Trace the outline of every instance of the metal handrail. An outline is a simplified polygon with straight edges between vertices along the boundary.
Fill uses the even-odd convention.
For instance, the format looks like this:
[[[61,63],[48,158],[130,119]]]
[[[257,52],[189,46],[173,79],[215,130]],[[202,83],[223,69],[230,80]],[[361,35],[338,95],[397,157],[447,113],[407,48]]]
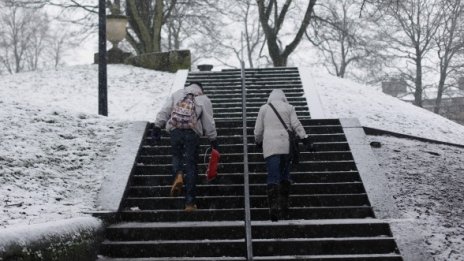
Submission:
[[[248,261],[253,261],[252,235],[251,234],[251,217],[250,202],[249,179],[248,156],[247,124],[246,109],[246,98],[245,75],[244,63],[242,59],[241,63],[242,97],[242,106],[243,128],[243,138],[244,172],[244,190],[245,222],[245,232],[246,235],[245,242],[246,240],[247,258]]]

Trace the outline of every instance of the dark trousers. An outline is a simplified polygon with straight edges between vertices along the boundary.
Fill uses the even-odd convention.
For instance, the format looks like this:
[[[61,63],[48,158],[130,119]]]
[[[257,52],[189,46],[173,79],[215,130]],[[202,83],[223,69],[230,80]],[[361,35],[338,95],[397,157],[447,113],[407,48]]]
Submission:
[[[268,174],[267,177],[267,185],[275,184],[279,184],[284,181],[290,181],[290,156],[287,154],[281,154],[277,155],[273,155],[266,158],[266,166]]]
[[[177,172],[181,170],[184,174],[185,192],[186,190],[185,200],[186,204],[192,204],[195,202],[196,192],[196,184],[198,173],[198,167],[197,167],[199,147],[200,138],[192,129],[175,129],[170,132],[171,138],[172,163],[174,179]]]

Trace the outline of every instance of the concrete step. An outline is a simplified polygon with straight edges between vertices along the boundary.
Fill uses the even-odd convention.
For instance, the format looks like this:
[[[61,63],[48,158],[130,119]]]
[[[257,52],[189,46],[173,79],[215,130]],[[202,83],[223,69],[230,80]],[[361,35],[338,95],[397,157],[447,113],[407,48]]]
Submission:
[[[217,104],[226,103],[232,103],[241,104],[242,99],[240,96],[236,97],[212,96],[214,97],[210,97],[211,103],[212,101],[213,108],[215,108]],[[262,105],[266,103],[267,103],[268,96],[267,95],[263,95],[260,97],[251,97],[249,96],[245,99],[247,99],[247,104],[250,103],[257,103]],[[298,96],[300,97],[287,97],[289,103],[292,105],[300,103],[307,103],[306,98],[302,95]]]
[[[316,161],[320,160],[325,161],[353,160],[352,154],[349,152],[343,151],[345,152],[317,152],[313,153],[307,152],[302,152],[300,156],[303,159],[311,161]],[[137,163],[150,164],[155,164],[159,163],[162,164],[171,163],[172,155],[141,155]],[[220,158],[220,162],[243,162],[243,153],[222,153]],[[258,153],[250,153],[248,159],[253,162],[264,160],[262,154]],[[204,160],[204,155],[200,155],[202,160]]]
[[[333,142],[343,142],[347,140],[344,134],[313,134],[310,136],[312,141],[316,143]],[[219,144],[223,145],[224,144],[238,144],[243,143],[243,136],[217,136],[217,140]],[[160,141],[156,141],[156,144],[160,146],[169,146],[171,141],[170,137],[161,137]],[[250,135],[246,138],[248,143],[255,143],[255,137]],[[209,145],[210,141],[207,139],[200,139],[200,144],[205,145]],[[150,144],[152,141],[152,137],[146,137],[144,141],[146,144]]]
[[[229,119],[237,120],[241,120],[243,119],[242,112],[229,112],[231,113],[214,114],[214,117],[216,121],[221,121]],[[248,112],[246,115],[247,119],[251,119],[256,121],[257,115],[258,117],[258,112]],[[310,115],[309,111],[297,111],[296,113],[299,118],[304,117],[310,117]]]
[[[291,178],[296,184],[301,183],[325,183],[348,182],[353,182],[360,181],[360,177],[357,171],[323,172],[303,172],[291,171]],[[131,184],[134,186],[149,186],[172,185],[172,178],[169,176],[171,172],[157,175],[136,175],[132,176]],[[226,175],[219,174],[217,179],[212,184],[228,184],[226,185],[235,184],[243,184],[243,173],[229,173]],[[253,173],[249,175],[250,184],[262,184],[266,183],[267,173],[263,172],[261,173]],[[199,184],[210,184],[205,181],[206,179],[203,175],[199,175]]]
[[[341,125],[339,119],[317,119],[301,118],[300,121],[305,127],[314,126],[336,125],[340,126]],[[216,126],[220,128],[242,127],[242,120],[236,120],[238,121],[230,120],[228,121],[216,121]],[[255,121],[250,119],[251,120],[247,120],[247,127],[254,127],[255,123]]]
[[[393,253],[391,254],[365,254],[343,255],[301,255],[295,256],[291,255],[285,256],[281,256],[275,255],[270,257],[268,256],[255,256],[252,260],[263,261],[284,261],[288,260],[297,261],[403,261],[402,257],[398,254]],[[97,261],[244,261],[247,259],[244,257],[182,257],[140,258],[118,258],[100,257]]]
[[[271,67],[267,68],[245,68],[245,73],[281,73],[294,72],[298,72],[298,68],[296,67]],[[242,70],[240,69],[224,69],[221,71],[226,72],[239,72]]]
[[[306,131],[309,135],[322,134],[343,134],[344,132],[342,127],[337,125],[322,125],[320,126],[304,126]],[[221,128],[217,127],[217,132],[219,136],[242,136],[243,132],[242,127],[225,127]],[[247,135],[254,135],[254,127],[247,127]],[[167,131],[163,130],[161,135],[164,137],[168,137],[170,136]],[[151,133],[152,129],[148,129],[147,132],[148,137],[151,137]]]
[[[349,146],[347,142],[326,142],[322,143],[314,143],[315,150],[319,152],[324,151],[349,151]],[[158,145],[153,146],[149,145],[142,145],[141,155],[160,155],[165,154],[169,155],[171,152],[171,146],[163,145],[164,146]],[[243,149],[243,144],[221,144],[219,149],[220,153],[234,153]],[[260,153],[261,151],[257,149],[254,143],[248,143],[248,151],[252,153]],[[200,145],[200,153],[204,153],[210,146],[208,145]]]
[[[294,84],[290,85],[288,84],[274,85],[270,87],[263,86],[258,84],[246,84],[245,87],[246,93],[251,93],[262,92],[269,93],[275,89],[279,89],[286,93],[303,92],[304,94],[304,89],[298,84]],[[233,84],[229,86],[216,86],[212,85],[203,87],[204,93],[208,96],[213,93],[219,94],[220,93],[242,93],[242,85]]]
[[[275,255],[270,257],[268,256],[255,256],[252,260],[263,261],[284,261],[288,260],[295,261],[403,261],[402,257],[398,254],[393,253],[391,254],[365,254],[343,255],[317,255],[281,256]],[[170,261],[244,261],[247,259],[244,257],[172,257],[150,258],[117,258],[101,257],[97,260],[102,261]]]
[[[350,194],[328,195],[304,195],[292,194],[290,198],[290,203],[292,207],[323,207],[346,206],[369,206],[369,202],[365,194]],[[185,201],[183,197],[176,197],[178,198],[169,197],[169,192],[165,194],[165,197],[161,197],[157,194],[160,190],[154,192],[152,197],[129,197],[124,200],[122,207],[128,210],[133,207],[137,207],[142,210],[171,209],[183,209],[184,207]],[[229,196],[225,195],[211,196],[205,196],[200,192],[198,192],[196,203],[199,208],[206,209],[240,208],[244,208],[244,196]],[[263,195],[254,195],[250,197],[251,208],[267,208],[268,206],[267,196]],[[144,195],[154,191],[144,191]]]
[[[225,108],[241,106],[243,102],[236,100],[232,101],[225,101],[217,102],[215,101],[211,104],[213,104],[213,110],[219,108]],[[247,108],[250,107],[260,107],[266,103],[267,103],[267,98],[264,102],[264,100],[254,101],[248,101],[247,104]],[[306,100],[301,99],[298,101],[292,101],[288,102],[293,106],[308,106],[308,104]]]
[[[132,257],[128,258],[114,258],[102,256],[100,255],[97,260],[98,261],[246,261],[246,257],[218,257],[220,256],[212,257],[171,257],[173,256],[167,257],[162,257],[136,258]]]
[[[292,195],[343,195],[364,194],[365,191],[361,182],[355,182],[317,183],[294,183],[291,188]],[[222,196],[243,196],[243,183],[227,184],[214,183],[212,184],[201,184],[197,185],[197,192],[199,196],[209,196],[213,197]],[[127,197],[168,197],[171,188],[170,184],[158,186],[151,186],[143,184],[138,186],[132,185],[128,188]],[[250,194],[257,196],[266,196],[266,183],[255,183],[250,185]]]
[[[182,209],[174,210],[140,210],[128,211],[124,210],[118,213],[121,221],[128,222],[172,222],[195,221],[225,221],[244,220],[244,208],[237,208],[235,209],[199,209],[191,213],[186,212]],[[357,206],[355,207],[316,207],[292,208],[290,216],[291,220],[298,220],[303,219],[307,220],[318,219],[330,219],[353,218],[373,218],[374,214],[371,207],[365,206]],[[251,214],[252,220],[269,220],[268,208],[251,208]]]
[[[357,181],[357,182],[316,183],[294,183],[291,188],[292,195],[343,195],[364,194],[365,192],[364,188],[361,182]],[[231,184],[221,184],[216,183],[212,184],[201,184],[197,185],[197,191],[199,196],[210,196],[214,197],[219,196],[243,196],[243,183]],[[168,197],[171,187],[169,183],[168,185],[156,186],[151,186],[147,185],[137,186],[132,185],[128,188],[127,197]],[[259,195],[266,196],[266,183],[255,183],[250,185],[250,191],[251,195]]]
[[[301,171],[347,171],[356,170],[356,166],[354,161],[350,161],[304,161],[299,163],[295,168]],[[141,164],[137,163],[135,166],[136,168],[135,172],[139,175],[169,173],[172,168],[171,164],[155,164],[157,165]],[[243,172],[243,163],[228,162],[224,162],[218,165],[218,173],[232,173]],[[250,162],[248,165],[250,173],[257,172],[262,172],[266,171],[266,167],[264,162]],[[206,169],[207,165],[206,163],[201,163],[197,165],[201,169]]]
[[[108,240],[115,241],[119,241],[123,239],[127,241],[167,240],[226,239],[241,239],[245,237],[244,221],[230,221],[228,222],[191,222],[161,223],[157,222],[137,223],[132,222],[110,225],[107,229],[106,234]],[[317,238],[323,235],[330,238],[351,237],[362,237],[391,236],[391,232],[387,223],[376,221],[349,219],[329,222],[321,221],[300,221],[296,222],[290,221],[271,222],[265,221],[256,221],[252,222],[252,236],[257,239],[274,238]],[[186,229],[190,233],[185,233]]]
[[[241,100],[242,98],[242,93],[240,92],[212,92],[208,94],[208,98],[213,101],[217,98],[237,98]],[[259,91],[249,91],[245,94],[247,99],[258,98],[266,99],[267,102],[270,92],[261,91],[257,90]],[[294,97],[304,97],[305,93],[302,91],[295,91],[286,93],[285,94],[288,100]]]
[[[209,257],[224,256],[233,256],[244,255],[246,250],[246,246],[243,239],[226,239],[222,240],[210,240],[206,241],[200,240],[186,240],[164,241],[104,241],[100,247],[102,254],[107,256],[124,257],[156,257],[175,256],[179,257],[188,256],[192,257],[199,256]]]
[[[277,252],[280,255],[312,255],[335,254],[369,254],[378,253],[389,254],[396,246],[393,238],[389,237],[364,237],[362,238],[350,237],[344,238],[323,238],[305,239],[289,238],[285,240],[265,239],[253,239],[253,250],[255,255],[262,256],[274,256]],[[244,239],[224,239],[220,240],[171,240],[135,241],[104,241],[101,246],[103,254],[107,253],[111,256],[126,257],[152,257],[175,256],[204,256],[208,257],[223,256],[237,256],[243,254],[246,247]]]
[[[240,112],[242,112],[242,107],[240,103],[239,105],[233,106],[231,106],[227,108],[221,107],[223,108],[214,108],[213,110],[215,115],[218,113]],[[246,108],[246,112],[258,112],[261,107],[262,106],[257,106],[255,107],[248,107]],[[308,111],[308,106],[295,106],[295,111]]]
[[[253,249],[254,255],[261,256],[274,256],[276,252],[280,255],[303,255],[352,254],[389,254],[397,248],[394,239],[391,237],[347,237],[345,238],[288,238],[284,240],[272,239],[253,239]]]

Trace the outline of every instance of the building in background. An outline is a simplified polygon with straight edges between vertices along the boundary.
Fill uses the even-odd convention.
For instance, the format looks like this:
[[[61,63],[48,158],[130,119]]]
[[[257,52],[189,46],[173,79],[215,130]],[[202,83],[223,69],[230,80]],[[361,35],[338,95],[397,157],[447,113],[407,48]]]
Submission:
[[[448,88],[444,91],[441,104],[440,112],[439,114],[447,118],[463,125],[464,125],[464,77],[461,77],[458,81],[458,86]],[[408,90],[408,83],[403,79],[390,79],[390,80],[382,82],[382,91],[387,94],[398,98],[404,101],[413,103],[414,99],[413,95]],[[436,90],[425,90],[425,95],[426,97],[423,102],[423,108],[433,112],[435,105],[437,95]]]

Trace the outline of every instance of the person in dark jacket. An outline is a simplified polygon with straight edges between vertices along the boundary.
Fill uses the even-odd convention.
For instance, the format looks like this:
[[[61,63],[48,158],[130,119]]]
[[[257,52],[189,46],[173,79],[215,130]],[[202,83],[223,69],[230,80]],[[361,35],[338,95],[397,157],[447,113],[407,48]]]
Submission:
[[[161,109],[156,118],[153,134],[153,140],[160,140],[161,128],[165,127],[170,133],[171,138],[172,158],[172,164],[174,181],[171,188],[170,195],[175,197],[182,194],[185,178],[185,211],[190,212],[198,209],[195,203],[196,193],[196,182],[198,174],[198,170],[197,165],[200,141],[200,136],[206,136],[210,141],[212,148],[217,149],[218,145],[216,140],[217,136],[211,101],[207,96],[203,94],[203,89],[201,83],[194,82],[185,88],[174,92]],[[179,122],[176,116],[176,109],[181,114],[186,112],[190,109],[194,118],[184,123]],[[182,108],[178,108],[181,101]],[[184,114],[179,116],[186,117]]]
[[[294,107],[288,103],[287,99],[283,91],[279,89],[275,89],[271,93],[266,104],[261,106],[256,121],[254,130],[255,140],[258,147],[262,147],[267,170],[267,189],[270,217],[271,221],[276,221],[281,217],[288,217],[289,206],[288,202],[291,184],[290,173],[290,149],[289,136],[287,131],[269,104],[271,103],[280,115],[286,126],[295,132],[297,137],[303,140],[304,144],[309,146],[311,143],[309,137],[306,133],[304,128],[298,118]]]

